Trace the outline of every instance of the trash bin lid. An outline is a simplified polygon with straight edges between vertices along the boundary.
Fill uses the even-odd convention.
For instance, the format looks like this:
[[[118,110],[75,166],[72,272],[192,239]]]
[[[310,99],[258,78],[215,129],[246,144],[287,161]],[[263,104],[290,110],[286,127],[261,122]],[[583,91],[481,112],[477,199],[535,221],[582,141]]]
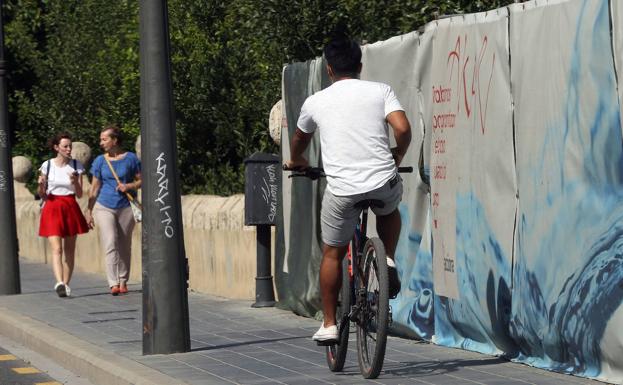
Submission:
[[[279,158],[279,156],[275,154],[259,152],[256,152],[247,158],[243,160],[245,164],[250,163],[279,163],[280,156]]]

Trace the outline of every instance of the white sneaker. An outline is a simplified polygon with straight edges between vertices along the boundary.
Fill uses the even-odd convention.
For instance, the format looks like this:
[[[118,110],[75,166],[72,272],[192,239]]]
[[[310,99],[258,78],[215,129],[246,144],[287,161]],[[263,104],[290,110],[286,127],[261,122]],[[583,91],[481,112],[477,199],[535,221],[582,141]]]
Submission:
[[[332,325],[328,327],[324,328],[324,323],[322,323],[318,331],[313,335],[312,339],[315,341],[325,342],[328,341],[338,341],[338,330],[336,325]]]
[[[66,287],[63,282],[57,282],[55,286],[54,285],[54,290],[55,290],[59,297],[65,297],[67,296]]]
[[[71,289],[66,283],[65,286],[66,296],[69,297],[71,296]]]

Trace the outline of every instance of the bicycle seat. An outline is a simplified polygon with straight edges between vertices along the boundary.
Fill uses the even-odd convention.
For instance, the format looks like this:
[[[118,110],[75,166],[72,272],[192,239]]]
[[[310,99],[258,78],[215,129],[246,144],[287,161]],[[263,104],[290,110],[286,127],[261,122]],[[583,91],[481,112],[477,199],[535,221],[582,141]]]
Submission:
[[[355,203],[354,207],[362,210],[368,208],[383,208],[384,206],[384,202],[380,200],[372,199],[366,199],[368,200],[363,200],[356,203]]]

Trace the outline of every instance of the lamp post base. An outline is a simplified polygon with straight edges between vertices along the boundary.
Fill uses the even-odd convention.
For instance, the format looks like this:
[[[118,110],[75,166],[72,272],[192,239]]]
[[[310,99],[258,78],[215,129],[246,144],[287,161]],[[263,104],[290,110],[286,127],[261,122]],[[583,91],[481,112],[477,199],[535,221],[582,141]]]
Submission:
[[[276,303],[274,295],[273,286],[273,276],[265,276],[263,277],[256,277],[256,302],[250,306],[255,308],[266,307],[273,307]]]

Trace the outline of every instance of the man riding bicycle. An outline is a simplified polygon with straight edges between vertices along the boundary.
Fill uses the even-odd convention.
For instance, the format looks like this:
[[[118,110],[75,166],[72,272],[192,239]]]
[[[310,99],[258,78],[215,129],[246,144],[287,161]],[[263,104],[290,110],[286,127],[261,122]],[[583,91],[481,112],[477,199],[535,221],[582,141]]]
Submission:
[[[336,312],[338,294],[341,284],[341,263],[347,251],[361,210],[355,207],[356,202],[368,199],[380,200],[384,203],[383,207],[373,207],[377,222],[375,227],[387,251],[390,282],[390,297],[394,299],[400,290],[400,283],[393,259],[401,227],[401,220],[398,208],[402,195],[402,181],[396,170],[407,150],[411,140],[411,128],[404,111],[390,86],[382,83],[359,80],[362,53],[358,44],[351,40],[342,38],[331,41],[324,49],[324,56],[327,62],[327,70],[333,85],[307,98],[302,107],[297,124],[297,129],[291,143],[291,159],[285,163],[287,168],[305,168],[310,166],[303,155],[316,129],[320,132],[322,162],[327,179],[327,187],[324,194],[321,211],[321,231],[324,244],[320,272],[320,287],[324,320],[319,330],[313,335],[313,340],[323,342],[338,340]],[[397,147],[390,148],[388,123],[392,128]]]

